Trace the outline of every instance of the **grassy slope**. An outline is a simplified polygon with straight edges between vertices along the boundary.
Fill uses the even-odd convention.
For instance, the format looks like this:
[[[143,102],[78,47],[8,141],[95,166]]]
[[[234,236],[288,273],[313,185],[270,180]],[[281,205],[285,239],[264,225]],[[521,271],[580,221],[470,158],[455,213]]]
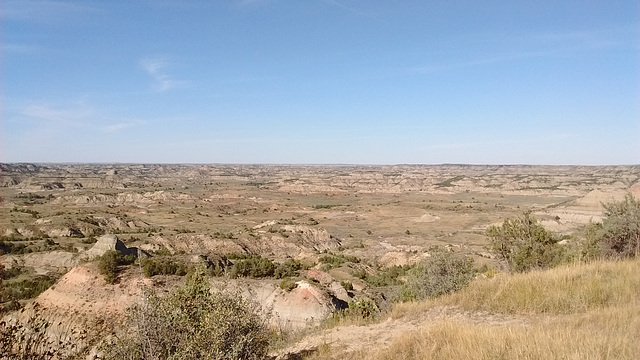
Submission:
[[[410,320],[435,307],[444,306],[455,307],[463,311],[473,311],[512,315],[522,318],[521,322],[505,325],[497,325],[490,322],[472,322],[448,319],[426,324],[419,331],[408,333],[394,340],[386,349],[363,349],[352,359],[580,359],[640,359],[640,289],[640,260],[615,262],[595,262],[587,264],[572,264],[549,270],[514,275],[500,274],[495,277],[477,280],[461,292],[440,298],[422,302],[399,304],[392,310],[392,317]]]

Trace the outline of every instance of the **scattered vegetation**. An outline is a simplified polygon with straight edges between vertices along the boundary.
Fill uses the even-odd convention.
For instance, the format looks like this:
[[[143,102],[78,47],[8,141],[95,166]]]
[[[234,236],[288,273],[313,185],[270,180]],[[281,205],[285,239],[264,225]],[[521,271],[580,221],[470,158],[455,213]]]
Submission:
[[[557,358],[580,359],[637,359],[640,354],[635,334],[640,325],[637,309],[640,290],[640,263],[636,260],[620,261],[596,261],[589,263],[576,263],[561,265],[553,269],[514,274],[499,274],[492,278],[484,278],[473,281],[467,288],[449,295],[426,301],[395,304],[391,317],[410,319],[432,309],[442,307],[512,316],[518,316],[517,320],[496,326],[491,318],[481,322],[444,319],[426,324],[422,329],[407,334],[393,341],[390,346],[374,353],[365,353],[353,359],[423,359],[427,358],[450,359],[471,358],[476,359],[521,358],[530,359]]]
[[[376,272],[372,274],[368,272],[363,269],[354,272],[354,276],[358,277],[366,282],[370,285],[380,287],[394,285],[399,285],[404,283],[398,279],[405,274],[415,266],[409,265],[399,266],[395,265],[388,268],[380,269]]]
[[[3,290],[0,296],[0,301],[21,300],[32,299],[49,288],[58,280],[59,276],[55,275],[39,275],[34,277],[17,281],[13,281],[2,283]]]
[[[142,305],[133,308],[130,313],[129,320],[133,330],[117,339],[115,343],[104,347],[105,354],[104,359],[203,359],[222,360],[241,359],[254,360],[266,358],[271,335],[265,319],[257,312],[257,307],[247,302],[238,294],[226,292],[211,292],[209,285],[202,271],[197,271],[188,280],[187,284],[164,297],[159,297],[153,294],[149,295]]]
[[[359,257],[338,253],[340,254],[336,254],[331,252],[327,252],[326,254],[319,257],[319,262],[326,265],[324,268],[325,271],[333,268],[338,267],[348,262],[353,263],[359,263],[360,261]]]

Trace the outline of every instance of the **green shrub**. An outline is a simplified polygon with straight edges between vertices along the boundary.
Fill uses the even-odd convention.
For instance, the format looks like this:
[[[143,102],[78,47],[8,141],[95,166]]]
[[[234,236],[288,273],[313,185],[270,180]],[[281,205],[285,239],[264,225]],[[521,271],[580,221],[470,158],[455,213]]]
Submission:
[[[362,279],[372,286],[376,286],[381,287],[383,286],[398,285],[402,283],[397,279],[401,276],[406,274],[408,270],[412,268],[411,264],[402,266],[395,265],[381,270],[373,274],[365,273],[365,275]]]
[[[529,212],[525,212],[523,216],[515,219],[506,219],[500,227],[492,226],[487,229],[486,234],[489,238],[490,242],[490,250],[496,254],[499,259],[505,261],[511,271],[522,272],[538,268],[548,268],[560,264],[565,258],[565,249],[557,243],[560,240],[549,232],[533,218]]]
[[[303,267],[301,262],[292,258],[288,258],[286,261],[277,265],[274,271],[274,276],[279,279],[290,277],[298,276],[300,271]]]
[[[353,284],[349,281],[340,281],[341,286],[346,290],[349,291],[353,291]]]
[[[602,255],[612,258],[618,258],[637,257],[640,252],[640,200],[634,199],[631,195],[627,195],[624,200],[617,202],[613,202],[603,205],[605,209],[605,217],[601,223],[591,225],[588,229],[586,247],[585,251],[586,255]]]
[[[289,278],[285,278],[281,280],[279,285],[281,289],[282,289],[288,292],[294,289],[298,286],[294,279]]]
[[[345,263],[349,262],[354,263],[359,263],[360,261],[359,257],[349,255],[341,254],[335,254],[330,252],[324,255],[319,258],[319,262],[328,266],[329,270],[331,268],[338,267]]]
[[[104,277],[105,281],[110,284],[114,284],[117,280],[119,272],[120,272],[121,266],[131,264],[135,262],[136,258],[134,254],[125,255],[118,251],[114,250],[108,250],[103,255],[98,258],[98,267],[100,272]]]
[[[54,284],[57,280],[59,276],[45,275],[40,275],[30,279],[25,279],[18,281],[4,282],[2,292],[0,295],[0,301],[21,300],[31,299],[36,297]]]
[[[261,278],[274,276],[276,265],[270,260],[257,255],[251,255],[253,256],[248,256],[244,259],[236,261],[231,268],[229,274],[232,278],[245,277]]]
[[[1,263],[0,265],[0,279],[6,280],[17,276],[23,272],[22,268],[15,266],[9,269],[6,269]]]
[[[435,297],[462,289],[469,284],[475,273],[473,265],[473,261],[470,257],[456,254],[445,249],[439,248],[432,248],[430,252],[432,256],[418,264],[407,273],[408,277],[407,283],[403,285],[402,291],[401,300],[418,300],[431,297]]]
[[[17,244],[10,242],[6,242],[2,240],[0,240],[0,255],[7,254],[23,254],[32,252],[33,251],[24,244]]]
[[[176,261],[168,257],[161,257],[157,258],[156,257],[152,258],[145,258],[141,260],[141,265],[143,272],[146,277],[150,277],[158,275],[175,275],[182,276],[186,275],[189,271],[189,266],[183,262]]]
[[[165,297],[159,297],[153,294],[149,295],[142,305],[133,307],[130,312],[129,323],[137,330],[118,338],[114,344],[104,346],[104,359],[207,359],[218,360],[245,359],[249,360],[266,359],[270,336],[266,321],[257,311],[257,307],[249,303],[238,294],[226,292],[212,293],[203,272],[198,270],[188,281],[184,287],[175,290]]]
[[[344,315],[347,317],[354,317],[364,319],[368,319],[376,317],[380,311],[374,300],[368,299],[361,299],[359,300],[353,300],[348,303],[348,308],[344,310]]]

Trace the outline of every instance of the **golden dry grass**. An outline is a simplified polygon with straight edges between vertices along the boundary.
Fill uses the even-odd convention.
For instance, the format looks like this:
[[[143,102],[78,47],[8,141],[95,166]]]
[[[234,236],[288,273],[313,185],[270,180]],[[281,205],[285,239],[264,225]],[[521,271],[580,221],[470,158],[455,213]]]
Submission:
[[[486,321],[471,321],[443,319],[424,324],[418,331],[409,332],[395,339],[387,347],[376,349],[362,349],[352,356],[352,360],[363,359],[389,360],[393,359],[640,359],[640,260],[629,260],[616,262],[599,261],[586,264],[572,264],[549,270],[514,275],[502,274],[489,279],[478,279],[467,288],[455,294],[420,302],[397,304],[391,312],[392,317],[409,321],[434,308],[445,306],[458,308],[462,311],[476,311],[491,314],[508,314],[522,320],[508,323],[491,320],[491,316],[487,316]],[[313,358],[325,359],[332,358],[331,354]]]
[[[440,305],[451,305],[474,311],[480,310],[506,314],[572,314],[619,305],[628,305],[637,304],[640,296],[640,261],[636,260],[614,261],[596,261],[589,263],[573,263],[547,270],[536,271],[520,274],[499,274],[491,278],[478,279],[472,282],[468,288],[450,295],[422,302],[398,304],[392,311],[393,318],[402,317]]]
[[[529,325],[504,325],[478,324],[444,320],[426,326],[417,332],[404,335],[392,342],[389,347],[373,354],[360,354],[362,358],[383,360],[392,359],[571,359],[637,359],[640,354],[638,350],[638,340],[640,324],[638,307],[627,307],[613,309],[597,310],[574,316],[560,316],[553,318],[534,319]]]

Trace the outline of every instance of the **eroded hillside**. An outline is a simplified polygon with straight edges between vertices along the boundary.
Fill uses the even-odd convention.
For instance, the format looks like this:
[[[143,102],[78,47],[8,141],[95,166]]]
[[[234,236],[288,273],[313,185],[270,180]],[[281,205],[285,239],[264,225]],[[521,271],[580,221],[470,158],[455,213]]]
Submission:
[[[26,281],[42,279],[59,282],[37,299],[51,318],[72,319],[68,325],[91,330],[97,336],[114,327],[126,307],[139,299],[144,288],[162,292],[181,282],[180,273],[170,266],[207,266],[215,287],[236,287],[276,315],[274,322],[287,327],[305,326],[358,299],[372,299],[381,307],[387,306],[389,286],[400,281],[402,267],[429,257],[432,245],[442,246],[474,258],[477,266],[500,266],[486,250],[485,228],[528,210],[548,229],[571,239],[583,225],[602,218],[602,202],[621,199],[627,194],[640,195],[640,166],[578,167],[562,166],[477,166],[455,165],[423,166],[269,166],[256,165],[0,164],[2,264],[12,272],[4,281],[7,286],[35,287]],[[115,284],[107,284],[86,252],[105,234],[113,234],[128,247],[141,250],[147,260],[136,265],[123,266]],[[30,297],[25,295],[17,301],[29,309]]]

